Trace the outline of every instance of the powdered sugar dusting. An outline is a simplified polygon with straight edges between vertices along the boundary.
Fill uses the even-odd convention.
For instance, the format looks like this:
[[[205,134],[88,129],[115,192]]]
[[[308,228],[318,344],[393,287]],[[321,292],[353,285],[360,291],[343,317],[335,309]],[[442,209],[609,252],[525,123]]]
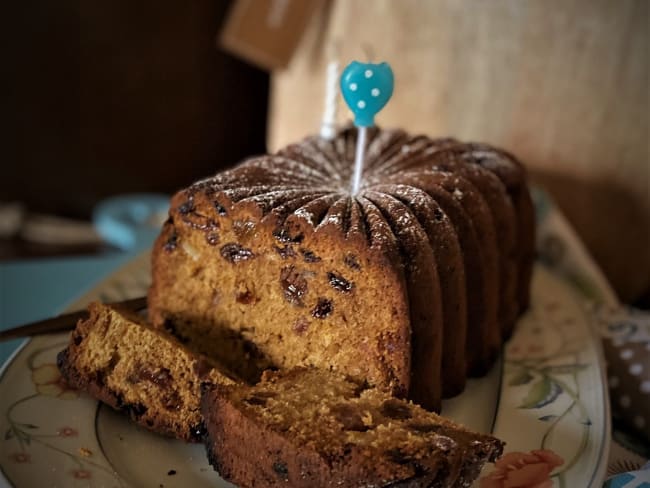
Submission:
[[[423,136],[412,136],[400,130],[381,130],[369,128],[363,178],[358,197],[352,201],[348,194],[357,133],[355,128],[343,130],[330,142],[314,136],[287,147],[276,154],[249,159],[235,168],[197,182],[192,191],[206,191],[216,200],[221,195],[227,197],[233,205],[250,204],[259,207],[263,214],[270,211],[278,219],[296,218],[300,219],[317,230],[323,227],[339,228],[346,233],[353,225],[356,235],[365,235],[373,246],[395,245],[396,237],[413,239],[422,238],[423,221],[440,222],[448,217],[436,206],[436,194],[428,193],[424,188],[433,184],[450,193],[454,200],[461,201],[467,197],[463,192],[472,187],[465,178],[481,178],[481,171],[491,171],[502,177],[503,169],[515,166],[504,154],[483,145],[466,145],[451,139],[433,139]]]
[[[308,211],[303,207],[302,207],[294,211],[294,215],[301,218],[305,220],[311,225],[313,226],[315,217],[313,213]]]
[[[341,216],[339,215],[333,214],[335,215],[330,215],[325,219],[324,223],[327,224],[340,225],[342,221]]]

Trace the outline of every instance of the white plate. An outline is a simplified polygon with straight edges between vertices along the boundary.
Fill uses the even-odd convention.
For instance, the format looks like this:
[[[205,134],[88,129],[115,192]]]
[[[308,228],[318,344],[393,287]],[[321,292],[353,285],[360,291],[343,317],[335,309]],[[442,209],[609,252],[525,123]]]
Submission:
[[[533,277],[531,310],[521,319],[514,336],[504,349],[504,356],[485,378],[470,381],[464,394],[443,403],[443,414],[479,431],[490,432],[507,442],[505,452],[510,453],[510,470],[524,468],[526,463],[543,462],[550,456],[529,453],[542,449],[551,450],[564,461],[550,475],[555,487],[600,487],[603,481],[610,439],[610,417],[600,344],[593,333],[589,315],[572,288],[538,264]],[[55,367],[56,354],[67,343],[67,333],[31,339],[9,359],[0,372],[0,486],[31,487],[39,486],[154,487],[229,487],[209,466],[202,447],[160,437],[135,426],[122,416],[82,394],[66,390]],[[141,295],[147,290],[149,256],[142,256],[117,272],[85,296],[75,307],[95,299],[110,301]],[[483,477],[499,477],[491,464],[484,471]]]

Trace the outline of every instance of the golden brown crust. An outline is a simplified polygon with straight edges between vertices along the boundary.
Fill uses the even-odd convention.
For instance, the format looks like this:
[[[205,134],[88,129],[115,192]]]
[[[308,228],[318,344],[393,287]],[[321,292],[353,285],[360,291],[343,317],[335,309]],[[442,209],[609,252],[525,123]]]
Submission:
[[[436,167],[444,171],[450,171],[463,177],[474,185],[484,199],[488,206],[495,226],[496,236],[498,243],[497,249],[499,254],[499,273],[502,278],[500,285],[499,313],[498,317],[504,337],[509,336],[519,313],[517,290],[517,251],[519,244],[517,240],[517,222],[513,204],[501,180],[492,172],[475,163],[477,159],[469,152],[464,144],[458,144],[449,147],[439,153],[436,159]]]
[[[530,283],[535,253],[535,212],[530,192],[527,183],[527,173],[525,167],[511,154],[506,151],[483,144],[471,144],[468,148],[472,155],[471,163],[479,165],[494,173],[502,182],[506,188],[515,209],[518,234],[517,258],[518,267],[517,294],[520,313],[527,309],[530,301]]]
[[[442,307],[442,348],[441,369],[442,397],[453,397],[464,389],[466,378],[466,363],[465,354],[467,327],[467,302],[465,270],[462,251],[457,234],[449,218],[435,200],[422,189],[406,185],[378,185],[377,189],[398,199],[409,207],[425,230],[436,264],[436,269],[440,285],[440,303]],[[431,298],[435,300],[436,296],[432,289]]]
[[[401,179],[410,184],[416,183],[436,201],[454,227],[462,250],[466,289],[467,321],[465,356],[467,372],[472,375],[480,375],[487,372],[498,347],[495,340],[493,331],[497,329],[497,311],[498,281],[494,273],[496,264],[495,259],[489,260],[488,256],[494,256],[495,250],[494,239],[489,236],[481,240],[477,224],[487,225],[485,207],[478,201],[478,207],[475,192],[465,187],[463,192],[456,192],[453,183],[457,178],[447,173],[428,172],[417,175],[404,175]],[[485,243],[488,247],[488,254],[482,247]],[[472,216],[471,211],[479,212],[476,216]],[[451,328],[452,333],[463,333]]]
[[[388,223],[398,242],[404,266],[409,304],[411,332],[411,377],[409,398],[428,409],[439,411],[441,406],[442,390],[441,374],[443,335],[443,324],[441,290],[435,258],[427,236],[416,217],[403,202],[393,197],[380,192],[367,191],[362,199],[364,206],[374,206]]]

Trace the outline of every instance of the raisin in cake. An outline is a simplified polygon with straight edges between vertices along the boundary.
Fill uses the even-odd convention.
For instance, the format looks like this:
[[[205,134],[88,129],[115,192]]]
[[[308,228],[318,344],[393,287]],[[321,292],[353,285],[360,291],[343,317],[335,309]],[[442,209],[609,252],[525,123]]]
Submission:
[[[349,487],[455,487],[470,486],[485,462],[492,462],[502,453],[503,443],[491,436],[475,433],[407,401],[391,397],[384,392],[336,374],[314,369],[298,368],[290,371],[265,374],[262,382],[255,386],[218,386],[203,393],[202,404],[207,430],[206,444],[209,460],[221,476],[243,488],[300,487],[310,488],[344,486]]]
[[[170,215],[153,250],[153,283],[149,295],[149,312],[153,324],[196,346],[206,355],[220,357],[231,367],[249,366],[238,374],[256,381],[259,372],[269,367],[313,366],[362,378],[399,396],[406,396],[429,409],[439,408],[441,396],[452,396],[463,390],[466,376],[485,374],[527,303],[533,258],[534,216],[524,168],[512,155],[490,146],[410,135],[400,130],[369,130],[361,190],[353,197],[349,191],[357,134],[356,129],[345,129],[330,142],[314,136],[270,155],[254,158],[181,191],[173,197]]]
[[[153,431],[188,441],[201,441],[203,433],[203,424],[200,412],[200,389],[202,383],[233,384],[234,380],[211,360],[194,354],[182,346],[177,340],[146,325],[138,315],[94,302],[89,308],[90,318],[80,322],[72,333],[69,346],[58,354],[58,364],[63,376],[72,386],[85,392],[116,409],[127,412],[134,421]]]

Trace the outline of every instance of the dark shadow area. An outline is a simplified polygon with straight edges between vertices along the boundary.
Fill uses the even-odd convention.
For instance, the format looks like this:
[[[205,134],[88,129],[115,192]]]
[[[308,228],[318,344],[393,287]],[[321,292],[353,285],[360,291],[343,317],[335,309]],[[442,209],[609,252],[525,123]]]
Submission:
[[[265,152],[269,75],[219,50],[215,40],[231,3],[226,1],[192,0],[185,2],[163,1],[129,1],[91,2],[38,0],[6,4],[0,23],[10,42],[5,44],[3,75],[9,75],[9,86],[1,101],[7,126],[3,130],[3,176],[0,180],[0,201],[21,200],[29,210],[76,217],[88,217],[94,203],[112,194],[133,192],[171,192],[253,154]]]

